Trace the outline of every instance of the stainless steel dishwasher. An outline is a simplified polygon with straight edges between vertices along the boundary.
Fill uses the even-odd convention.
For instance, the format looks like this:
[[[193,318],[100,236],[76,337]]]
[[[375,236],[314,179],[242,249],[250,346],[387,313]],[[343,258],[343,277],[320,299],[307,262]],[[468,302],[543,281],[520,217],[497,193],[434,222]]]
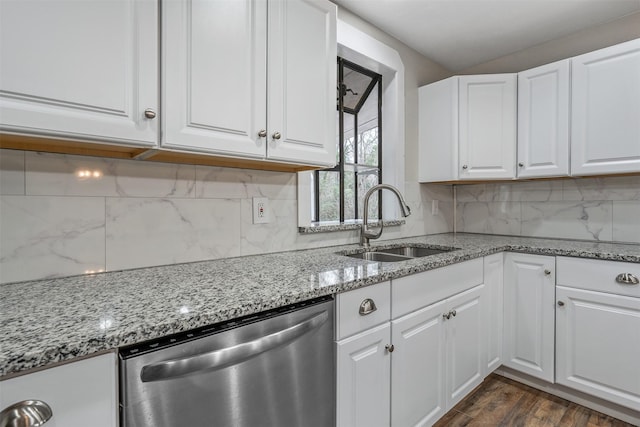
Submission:
[[[180,334],[163,339],[125,348],[120,351],[120,364],[121,422],[124,427],[175,427],[190,426],[207,427],[230,426],[327,427],[335,424],[335,381],[333,341],[333,301],[331,296],[289,306]]]

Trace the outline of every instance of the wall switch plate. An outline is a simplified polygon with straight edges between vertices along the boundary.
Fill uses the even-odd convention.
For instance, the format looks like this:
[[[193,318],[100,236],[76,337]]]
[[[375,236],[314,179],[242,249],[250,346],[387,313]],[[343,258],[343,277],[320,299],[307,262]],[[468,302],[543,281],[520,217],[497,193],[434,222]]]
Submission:
[[[264,197],[255,197],[252,199],[253,211],[253,224],[262,224],[270,222],[270,214],[269,199]]]

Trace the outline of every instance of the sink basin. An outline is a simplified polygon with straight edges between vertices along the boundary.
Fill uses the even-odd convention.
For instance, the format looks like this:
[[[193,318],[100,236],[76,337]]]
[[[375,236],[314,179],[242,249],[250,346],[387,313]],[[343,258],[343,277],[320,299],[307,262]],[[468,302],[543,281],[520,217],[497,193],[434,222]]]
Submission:
[[[412,257],[390,254],[390,253],[370,251],[371,252],[366,252],[350,254],[345,255],[354,258],[362,259],[370,261],[391,262],[406,261],[404,260],[412,259]]]
[[[397,247],[380,250],[385,253],[390,254],[400,255],[406,257],[414,258],[427,256],[434,255],[454,250],[454,248],[434,248],[415,246],[406,246],[402,247]]]
[[[389,248],[378,248],[374,251],[368,251],[348,254],[340,253],[342,255],[370,261],[389,262],[398,262],[452,251],[458,248],[446,248],[442,247],[438,248],[409,245],[406,246],[402,246]]]

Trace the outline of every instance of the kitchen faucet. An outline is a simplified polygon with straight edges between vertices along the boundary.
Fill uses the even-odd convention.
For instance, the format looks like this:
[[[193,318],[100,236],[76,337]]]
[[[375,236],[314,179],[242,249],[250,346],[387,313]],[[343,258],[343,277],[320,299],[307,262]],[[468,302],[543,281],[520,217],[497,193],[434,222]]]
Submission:
[[[373,193],[379,190],[386,189],[392,191],[398,199],[400,205],[402,216],[407,217],[411,214],[409,206],[405,202],[399,190],[394,186],[386,184],[379,184],[369,189],[364,197],[364,207],[363,222],[361,230],[360,241],[361,246],[368,248],[370,239],[376,239],[381,236],[383,229],[383,222],[381,217],[380,220],[380,229],[376,232],[368,229],[368,207],[369,199]],[[378,203],[381,203],[380,199]]]

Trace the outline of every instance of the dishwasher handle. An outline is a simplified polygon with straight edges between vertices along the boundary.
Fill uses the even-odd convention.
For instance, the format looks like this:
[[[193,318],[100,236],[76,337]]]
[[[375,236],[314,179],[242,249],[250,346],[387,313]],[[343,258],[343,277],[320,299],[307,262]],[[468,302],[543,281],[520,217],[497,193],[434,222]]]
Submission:
[[[143,382],[151,382],[179,377],[205,370],[215,370],[238,364],[275,348],[289,344],[305,334],[319,327],[328,320],[328,312],[324,311],[297,324],[287,328],[253,340],[222,349],[184,358],[168,360],[147,365],[141,369],[140,377]]]

